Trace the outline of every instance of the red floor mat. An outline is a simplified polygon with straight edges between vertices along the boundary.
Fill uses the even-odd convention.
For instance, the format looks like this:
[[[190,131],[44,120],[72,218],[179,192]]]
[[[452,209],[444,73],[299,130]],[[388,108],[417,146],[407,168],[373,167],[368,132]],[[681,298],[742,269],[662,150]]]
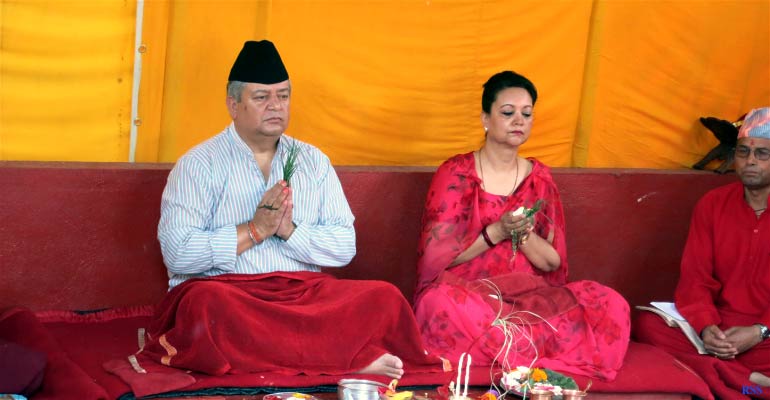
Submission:
[[[151,307],[136,307],[82,315],[66,312],[52,312],[38,313],[39,321],[29,312],[20,313],[25,318],[0,319],[0,330],[4,337],[12,336],[8,332],[34,332],[27,341],[35,342],[49,354],[58,354],[58,363],[66,367],[50,371],[45,380],[46,394],[52,390],[65,390],[64,386],[78,383],[78,390],[88,390],[84,398],[104,398],[104,391],[111,399],[133,397],[129,386],[116,376],[108,372],[102,367],[105,362],[112,360],[123,360],[138,349],[137,329],[148,325]],[[663,351],[645,344],[632,342],[623,366],[614,382],[608,383],[594,380],[591,392],[625,393],[688,393],[707,399],[712,397],[705,383],[684,365]],[[212,388],[221,388],[229,394],[237,394],[238,388],[250,388],[245,393],[271,392],[278,388],[311,388],[326,385],[335,385],[341,376],[292,376],[273,374],[229,375],[218,377],[190,374],[196,379],[193,384],[177,390],[178,394],[193,393]],[[455,375],[451,373],[409,375],[408,372],[400,382],[400,386],[431,386],[447,384]],[[490,382],[490,372],[488,368],[472,368],[471,385],[487,386]],[[588,378],[574,376],[581,388],[586,385]],[[42,394],[34,399],[51,398]]]

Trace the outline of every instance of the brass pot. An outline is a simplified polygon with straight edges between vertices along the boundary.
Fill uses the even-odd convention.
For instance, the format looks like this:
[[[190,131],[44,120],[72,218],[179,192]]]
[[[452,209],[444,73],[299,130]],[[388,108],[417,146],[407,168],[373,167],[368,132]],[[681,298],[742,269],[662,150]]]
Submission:
[[[531,389],[528,393],[528,398],[532,400],[551,400],[553,396],[553,392],[549,391],[550,390],[535,389]]]
[[[575,389],[567,389],[562,391],[562,400],[583,400],[587,396],[587,392]]]

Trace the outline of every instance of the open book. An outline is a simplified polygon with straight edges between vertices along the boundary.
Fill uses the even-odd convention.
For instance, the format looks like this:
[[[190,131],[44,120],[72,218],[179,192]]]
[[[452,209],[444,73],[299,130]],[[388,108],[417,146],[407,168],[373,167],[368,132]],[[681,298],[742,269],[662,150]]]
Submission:
[[[637,309],[652,312],[663,318],[667,325],[671,327],[678,327],[695,347],[699,354],[708,354],[700,337],[694,329],[677,310],[674,303],[668,302],[651,302],[652,307],[646,306],[636,306]]]

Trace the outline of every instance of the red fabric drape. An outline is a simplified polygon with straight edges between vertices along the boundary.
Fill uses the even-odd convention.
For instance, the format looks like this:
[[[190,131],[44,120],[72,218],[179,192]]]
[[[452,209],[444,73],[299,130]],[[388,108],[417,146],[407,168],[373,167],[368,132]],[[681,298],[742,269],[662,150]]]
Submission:
[[[405,371],[418,372],[442,371],[442,363],[438,358],[426,356],[409,304],[396,287],[386,282],[339,280],[327,274],[312,272],[287,273],[278,272],[264,275],[224,275],[212,278],[189,280],[174,288],[160,305],[154,322],[147,331],[148,340],[143,355],[163,364],[213,375],[267,372],[314,375],[324,374],[339,375],[360,370],[388,351],[404,360]]]
[[[754,371],[762,371],[766,374],[770,373],[770,341],[765,341],[748,351],[731,360],[722,360],[709,355],[698,354],[694,347],[679,329],[670,327],[658,316],[649,312],[642,312],[634,321],[635,340],[653,345],[666,351],[685,363],[697,373],[706,382],[713,393],[721,399],[749,399],[750,397],[741,393],[744,387],[756,387],[749,379],[750,373]],[[725,325],[721,326],[725,330],[727,326],[746,325],[745,319],[737,315],[723,315]],[[770,399],[770,391],[764,390],[763,394],[751,394],[754,398]]]
[[[60,348],[56,340],[30,310],[21,308],[13,308],[0,312],[0,340],[5,340],[45,354],[47,360],[42,387],[34,394],[34,399],[44,400],[49,399],[67,400],[96,399],[108,399],[107,392],[88,375]]]
[[[558,191],[546,166],[534,159],[532,173],[527,176],[511,196],[499,196],[486,193],[481,187],[481,181],[476,173],[473,152],[449,159],[437,170],[428,193],[423,219],[419,254],[417,295],[443,271],[449,266],[452,261],[476,240],[483,227],[497,221],[503,213],[512,211],[521,206],[531,207],[540,199],[544,200],[543,209],[536,214],[535,232],[543,238],[553,234],[553,245],[561,257],[562,263],[559,269],[550,273],[544,273],[533,267],[525,257],[519,256],[512,260],[513,253],[510,241],[503,242],[470,261],[453,269],[455,273],[474,279],[498,275],[505,272],[518,271],[541,275],[549,282],[555,285],[565,284],[568,271],[564,230],[565,223]]]

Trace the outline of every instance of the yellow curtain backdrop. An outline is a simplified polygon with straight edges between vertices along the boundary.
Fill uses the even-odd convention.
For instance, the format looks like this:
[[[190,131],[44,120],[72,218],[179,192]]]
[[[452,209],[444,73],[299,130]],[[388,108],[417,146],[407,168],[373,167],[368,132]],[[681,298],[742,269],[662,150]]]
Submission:
[[[339,164],[408,165],[435,165],[452,155],[478,148],[483,140],[480,102],[482,85],[490,75],[505,69],[513,69],[531,78],[537,84],[541,97],[536,108],[536,123],[532,138],[523,151],[553,165],[569,165],[573,133],[577,115],[584,61],[591,2],[536,1],[400,1],[378,2],[339,1],[331,2],[273,2],[267,33],[279,44],[295,84],[291,133],[318,145]],[[545,21],[560,21],[551,25]]]
[[[734,119],[752,108],[770,104],[770,0],[701,1],[545,0],[541,1],[415,0],[373,1],[247,0],[144,1],[142,71],[137,132],[136,161],[173,162],[192,146],[216,134],[230,122],[224,106],[225,82],[231,63],[245,40],[268,38],[276,43],[292,77],[292,118],[288,133],[322,148],[337,165],[436,165],[453,154],[478,148],[484,136],[479,122],[481,85],[493,73],[510,68],[531,77],[539,91],[533,135],[521,152],[555,166],[687,168],[717,142],[696,120],[700,115]],[[0,0],[0,159],[127,161],[129,143],[131,84],[136,3],[114,0],[77,1]]]
[[[581,106],[581,120],[577,129],[574,165],[594,167],[633,167],[670,168],[689,167],[705,155],[718,141],[696,119],[702,116],[714,116],[733,121],[754,107],[770,106],[770,1],[630,1],[608,0],[595,2],[593,28]]]
[[[367,2],[349,1],[175,2],[170,5],[165,62],[165,79],[163,90],[147,89],[162,94],[162,113],[143,116],[138,146],[137,161],[174,161],[189,148],[223,129],[229,121],[224,105],[224,88],[229,69],[244,40],[268,38],[276,43],[289,70],[293,86],[292,115],[288,133],[323,148],[335,164],[376,165],[436,165],[448,156],[478,147],[483,138],[480,122],[480,87],[490,75],[503,69],[517,69],[537,82],[543,96],[537,112],[550,116],[541,120],[524,154],[534,155],[553,165],[569,165],[578,109],[583,69],[591,2],[522,2],[513,10],[506,1],[494,2],[463,1],[441,2],[395,1]],[[531,33],[543,27],[543,20],[561,19],[558,28],[546,30],[535,38]],[[141,131],[150,129],[159,120],[159,139]],[[196,25],[185,22],[198,20],[227,21],[221,24]],[[146,11],[146,22],[164,19]],[[143,76],[142,101],[148,85]],[[147,37],[151,54],[153,38]],[[510,30],[512,20],[519,28]],[[164,67],[150,65],[151,70]],[[554,52],[560,46],[566,50]]]
[[[143,60],[143,70],[163,71],[164,76],[160,76],[140,89],[140,108],[145,110],[143,127],[138,132],[137,161],[155,162],[173,162],[189,148],[221,131],[230,122],[225,106],[226,83],[229,70],[244,41],[267,36],[265,29],[270,12],[270,1],[176,1],[170,3],[154,4],[145,13],[145,23],[156,23],[160,28],[154,30],[155,36],[145,36],[149,53],[153,53],[153,60]],[[153,51],[155,41],[164,43]],[[150,98],[144,96],[151,93]]]
[[[129,146],[135,7],[135,3],[128,1],[31,0],[19,1],[2,0],[0,6],[0,160],[123,161],[127,159]]]

